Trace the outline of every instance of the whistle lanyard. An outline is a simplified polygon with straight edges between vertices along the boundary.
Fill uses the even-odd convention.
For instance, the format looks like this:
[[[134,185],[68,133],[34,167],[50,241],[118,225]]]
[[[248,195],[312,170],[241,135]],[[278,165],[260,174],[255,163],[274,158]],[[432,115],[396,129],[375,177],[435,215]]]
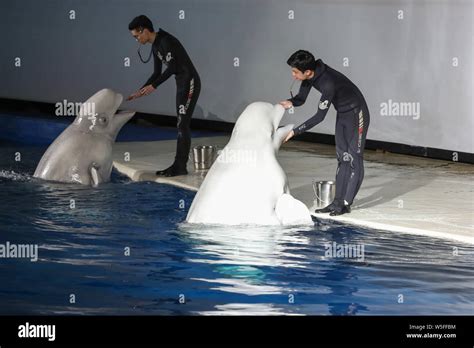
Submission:
[[[140,49],[142,45],[140,43],[139,46],[137,50],[139,57],[143,64],[144,63],[148,63],[150,60],[153,52],[153,48],[152,46],[148,57],[145,61],[143,58],[141,54],[141,53]]]
[[[296,79],[293,79],[293,81],[290,87],[290,92],[291,98],[295,98],[294,97],[292,90],[293,87],[295,82],[296,82]]]

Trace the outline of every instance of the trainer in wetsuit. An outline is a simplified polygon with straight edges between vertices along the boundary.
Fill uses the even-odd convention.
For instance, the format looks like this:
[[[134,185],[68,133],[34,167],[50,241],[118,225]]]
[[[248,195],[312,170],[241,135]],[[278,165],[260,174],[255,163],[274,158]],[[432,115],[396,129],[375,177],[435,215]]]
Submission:
[[[134,37],[142,44],[151,43],[154,62],[154,72],[140,90],[129,96],[127,100],[131,100],[151,93],[161,84],[167,80],[170,76],[175,75],[177,90],[176,98],[177,128],[178,129],[176,155],[174,162],[169,168],[155,172],[158,175],[171,176],[184,175],[188,173],[186,167],[189,155],[191,143],[191,137],[190,124],[192,115],[200,93],[201,83],[199,75],[186,51],[179,41],[172,35],[161,29],[157,32],[154,31],[153,24],[144,14],[133,19],[129,25],[129,29]],[[162,64],[165,64],[166,68],[162,73]]]
[[[285,141],[312,128],[323,121],[331,104],[335,107],[337,113],[335,134],[336,150],[338,165],[336,175],[336,192],[334,201],[325,208],[316,210],[317,213],[328,213],[332,216],[350,213],[350,207],[361,185],[364,175],[363,152],[370,119],[368,107],[360,90],[344,75],[328,66],[320,59],[316,60],[310,52],[299,50],[290,56],[287,62],[291,67],[293,78],[302,81],[298,94],[290,99],[279,102],[286,110],[292,106],[298,107],[304,104],[312,87],[316,89],[322,94],[319,103],[317,113],[302,124],[291,131]]]

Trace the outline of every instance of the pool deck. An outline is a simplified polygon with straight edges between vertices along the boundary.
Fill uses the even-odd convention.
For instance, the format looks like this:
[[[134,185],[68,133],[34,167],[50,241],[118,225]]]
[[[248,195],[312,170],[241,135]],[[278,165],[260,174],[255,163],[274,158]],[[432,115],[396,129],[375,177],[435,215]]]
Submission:
[[[392,231],[396,233],[408,233],[448,239],[456,241],[474,244],[474,165],[401,155],[384,152],[365,150],[365,179],[353,205],[351,214],[331,218],[328,214],[314,214],[314,196],[312,185],[312,180],[334,180],[336,165],[335,146],[295,141],[290,141],[281,147],[278,158],[288,177],[292,195],[306,204],[316,218],[338,221],[352,225]],[[204,179],[206,172],[195,171],[191,161],[187,162],[189,175],[169,178],[156,177],[155,170],[167,168],[174,160],[176,140],[164,140],[148,142],[117,142],[114,148],[114,167],[121,173],[136,181],[151,181],[173,185],[192,190],[197,191]],[[229,136],[193,138],[192,147],[198,145],[214,145],[221,150],[229,140]],[[129,161],[124,160],[126,153],[130,154]]]

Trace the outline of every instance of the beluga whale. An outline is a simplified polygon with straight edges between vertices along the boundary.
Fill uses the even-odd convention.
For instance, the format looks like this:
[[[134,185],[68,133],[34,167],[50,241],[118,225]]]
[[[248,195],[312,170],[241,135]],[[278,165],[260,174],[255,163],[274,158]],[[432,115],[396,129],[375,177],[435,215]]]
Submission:
[[[52,181],[64,182],[95,186],[110,180],[112,168],[112,149],[119,131],[134,115],[135,111],[117,111],[123,100],[123,96],[110,89],[102,89],[89,98],[81,107],[72,124],[65,129],[46,150],[35,170],[34,177]]]
[[[229,141],[220,153],[209,170],[192,203],[186,218],[186,223],[237,225],[314,225],[310,213],[305,204],[291,196],[286,174],[277,160],[277,154],[282,143],[294,125],[290,124],[283,127],[278,127],[285,111],[282,106],[264,102],[254,102],[246,107],[236,122]]]

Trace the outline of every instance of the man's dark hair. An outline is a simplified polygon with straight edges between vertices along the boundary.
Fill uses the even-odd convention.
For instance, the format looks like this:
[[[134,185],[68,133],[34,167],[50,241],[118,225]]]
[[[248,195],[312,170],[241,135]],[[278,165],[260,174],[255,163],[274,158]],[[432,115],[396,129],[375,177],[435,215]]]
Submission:
[[[154,30],[153,25],[151,21],[147,16],[143,15],[140,15],[136,17],[129,23],[128,29],[129,27],[129,30],[146,29],[145,28],[149,30],[150,32],[154,32]]]
[[[303,50],[298,50],[290,56],[288,60],[287,59],[287,64],[293,68],[295,68],[303,72],[307,70],[315,70],[316,66],[316,62],[314,57],[310,52]]]

